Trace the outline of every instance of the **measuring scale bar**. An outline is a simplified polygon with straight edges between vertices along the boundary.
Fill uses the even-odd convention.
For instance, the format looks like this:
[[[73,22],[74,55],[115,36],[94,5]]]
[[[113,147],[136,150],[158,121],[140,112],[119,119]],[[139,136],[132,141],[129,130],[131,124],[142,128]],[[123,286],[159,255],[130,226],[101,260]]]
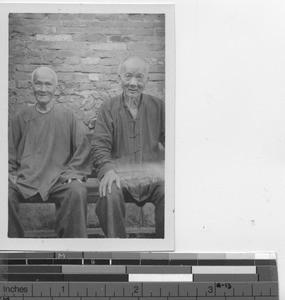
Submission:
[[[276,255],[271,253],[267,254],[206,254],[172,253],[148,253],[66,252],[62,253],[20,252],[0,252],[0,300],[118,300],[209,300],[278,300],[278,283]]]
[[[212,297],[227,297],[227,300],[232,300],[232,297],[272,297],[269,299],[278,299],[278,286],[277,282],[263,282],[262,285],[257,282],[253,283],[249,282],[236,282],[232,283],[228,282],[195,282],[188,283],[184,282],[130,282],[126,283],[120,282],[97,283],[85,282],[67,282],[63,283],[47,282],[22,283],[10,282],[10,283],[0,283],[0,295],[4,298],[11,300],[11,297],[17,300],[35,297],[42,297],[42,300],[48,300],[44,297],[54,298],[57,297],[63,300],[62,297],[135,297],[139,298],[152,297],[177,297],[183,300],[184,297]],[[256,300],[258,298],[251,298]]]
[[[1,281],[88,281],[101,282],[108,281],[115,282],[152,281],[164,282],[181,281],[220,281],[229,279],[232,281],[258,281],[257,266],[196,266],[190,267],[166,266],[162,267],[138,266],[79,266],[75,265],[53,266],[14,266],[4,266],[0,267],[0,277]],[[266,271],[272,271],[272,266]],[[267,269],[263,268],[265,272]]]

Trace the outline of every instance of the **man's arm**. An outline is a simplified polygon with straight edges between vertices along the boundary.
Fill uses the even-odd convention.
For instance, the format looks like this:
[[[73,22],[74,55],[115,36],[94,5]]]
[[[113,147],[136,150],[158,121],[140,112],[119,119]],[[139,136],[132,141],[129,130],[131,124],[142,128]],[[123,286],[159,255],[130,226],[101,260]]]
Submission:
[[[97,170],[98,176],[100,180],[99,192],[101,197],[106,195],[107,189],[110,194],[113,182],[116,182],[117,187],[121,189],[120,181],[119,177],[115,171],[115,166],[112,160],[112,155],[111,155],[113,143],[113,119],[110,110],[107,105],[103,103],[100,108],[96,122],[95,128],[92,140],[92,157],[95,169]]]
[[[8,163],[9,171],[9,181],[10,181],[15,184],[17,180],[17,172],[19,164],[18,161],[17,156],[18,148],[22,135],[22,131],[20,119],[20,115],[18,113],[13,119],[11,123],[11,126],[9,132],[9,158]]]
[[[70,151],[73,155],[70,160],[67,166],[61,175],[61,182],[69,182],[74,179],[81,181],[86,179],[87,175],[91,174],[92,170],[91,149],[91,145],[83,129],[83,125],[81,121],[77,119],[73,113],[71,115],[71,138],[70,147],[71,147]]]

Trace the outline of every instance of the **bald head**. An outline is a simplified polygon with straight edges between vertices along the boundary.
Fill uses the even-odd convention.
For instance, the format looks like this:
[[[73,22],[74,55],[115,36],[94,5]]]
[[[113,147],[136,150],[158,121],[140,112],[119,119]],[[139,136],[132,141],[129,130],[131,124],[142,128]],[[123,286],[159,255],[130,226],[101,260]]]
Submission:
[[[47,76],[49,76],[54,79],[54,83],[57,87],[58,81],[57,76],[55,72],[50,68],[45,66],[41,66],[34,70],[32,74],[32,83],[34,83],[37,76],[42,75]]]
[[[144,70],[144,71],[147,76],[149,69],[149,65],[147,62],[147,61],[140,57],[136,56],[132,56],[123,60],[120,64],[118,72],[121,76],[124,72],[126,68],[135,66]]]
[[[58,82],[56,73],[50,68],[45,66],[44,66],[37,68],[32,74],[32,86],[36,100],[41,107],[50,107],[56,91]]]
[[[148,63],[143,59],[139,57],[133,56],[135,57],[129,57],[123,61],[120,65],[119,70],[119,75],[118,75],[125,97],[126,98],[134,100],[135,99],[139,99],[144,90],[147,85],[149,79],[148,76]]]

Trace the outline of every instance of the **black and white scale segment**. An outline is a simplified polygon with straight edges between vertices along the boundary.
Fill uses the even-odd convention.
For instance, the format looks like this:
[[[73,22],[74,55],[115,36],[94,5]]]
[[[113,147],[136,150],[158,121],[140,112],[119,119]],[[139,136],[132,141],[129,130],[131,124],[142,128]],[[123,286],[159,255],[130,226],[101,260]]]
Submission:
[[[206,299],[219,300],[278,300],[278,281],[276,257],[276,253],[201,253],[197,254],[189,253],[154,253],[120,252],[109,253],[105,252],[12,252],[0,252],[0,300],[143,300],[202,300]]]

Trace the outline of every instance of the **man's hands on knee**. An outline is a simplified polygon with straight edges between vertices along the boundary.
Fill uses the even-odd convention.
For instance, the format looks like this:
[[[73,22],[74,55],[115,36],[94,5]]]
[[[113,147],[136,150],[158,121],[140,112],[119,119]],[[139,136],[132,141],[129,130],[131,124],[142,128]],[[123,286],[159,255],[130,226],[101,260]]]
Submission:
[[[115,182],[117,187],[120,189],[121,187],[120,179],[118,175],[115,171],[116,170],[111,170],[107,172],[102,179],[99,186],[99,191],[100,197],[105,197],[107,190],[110,194],[113,182]]]

